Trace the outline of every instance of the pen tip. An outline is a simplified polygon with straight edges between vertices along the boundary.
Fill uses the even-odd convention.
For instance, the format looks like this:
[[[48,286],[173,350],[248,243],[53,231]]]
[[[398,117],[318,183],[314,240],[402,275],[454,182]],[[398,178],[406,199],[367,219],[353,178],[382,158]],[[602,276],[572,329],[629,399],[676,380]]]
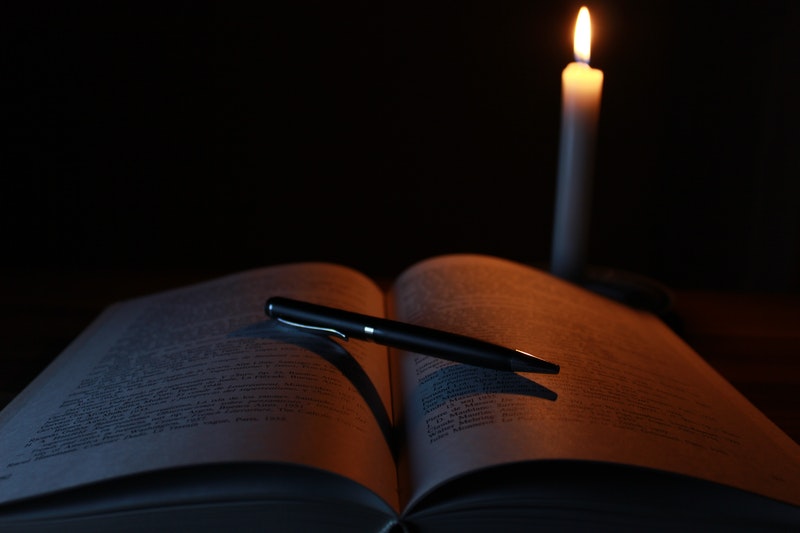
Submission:
[[[550,374],[558,374],[560,370],[559,365],[546,361],[520,350],[515,350],[521,355],[512,360],[511,366],[512,371],[519,372],[532,372]]]

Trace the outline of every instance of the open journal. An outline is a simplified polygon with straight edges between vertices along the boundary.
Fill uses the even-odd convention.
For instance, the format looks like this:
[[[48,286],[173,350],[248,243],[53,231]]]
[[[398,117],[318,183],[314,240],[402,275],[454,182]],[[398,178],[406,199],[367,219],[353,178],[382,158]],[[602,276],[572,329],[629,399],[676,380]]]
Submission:
[[[586,530],[661,527],[800,527],[800,447],[753,406],[654,315],[623,306],[530,267],[494,257],[449,254],[420,262],[405,270],[386,291],[362,274],[339,264],[303,263],[266,267],[112,305],[0,413],[0,531],[172,530],[375,531],[501,531],[577,528]],[[346,341],[304,332],[265,317],[263,303],[271,296],[283,296],[459,333],[521,350],[560,365],[559,375],[516,373],[463,365],[353,339]]]

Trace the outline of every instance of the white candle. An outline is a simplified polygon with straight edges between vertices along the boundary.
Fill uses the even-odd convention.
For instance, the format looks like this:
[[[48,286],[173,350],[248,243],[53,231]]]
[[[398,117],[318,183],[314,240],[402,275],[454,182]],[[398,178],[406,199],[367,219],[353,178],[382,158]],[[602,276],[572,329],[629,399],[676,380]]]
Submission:
[[[586,261],[591,203],[595,139],[599,114],[603,80],[603,71],[589,67],[591,34],[591,26],[588,8],[581,7],[575,28],[574,45],[575,62],[570,63],[562,72],[562,109],[560,142],[551,263],[551,272],[565,279],[579,282],[584,274]]]

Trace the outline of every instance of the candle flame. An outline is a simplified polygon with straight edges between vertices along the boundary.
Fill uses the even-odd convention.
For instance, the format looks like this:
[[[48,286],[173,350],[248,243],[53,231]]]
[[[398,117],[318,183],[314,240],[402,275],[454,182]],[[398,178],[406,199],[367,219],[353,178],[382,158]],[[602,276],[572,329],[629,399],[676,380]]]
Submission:
[[[591,23],[588,8],[584,6],[580,8],[575,28],[574,39],[574,56],[576,61],[585,63],[589,63],[591,51]]]

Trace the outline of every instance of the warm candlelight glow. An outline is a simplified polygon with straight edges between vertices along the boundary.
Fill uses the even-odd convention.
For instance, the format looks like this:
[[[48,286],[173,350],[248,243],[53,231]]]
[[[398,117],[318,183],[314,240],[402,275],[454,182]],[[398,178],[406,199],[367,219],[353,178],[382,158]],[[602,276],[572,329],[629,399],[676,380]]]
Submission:
[[[574,36],[574,54],[575,60],[584,63],[589,63],[590,59],[591,41],[591,23],[588,8],[581,6],[577,19]]]

